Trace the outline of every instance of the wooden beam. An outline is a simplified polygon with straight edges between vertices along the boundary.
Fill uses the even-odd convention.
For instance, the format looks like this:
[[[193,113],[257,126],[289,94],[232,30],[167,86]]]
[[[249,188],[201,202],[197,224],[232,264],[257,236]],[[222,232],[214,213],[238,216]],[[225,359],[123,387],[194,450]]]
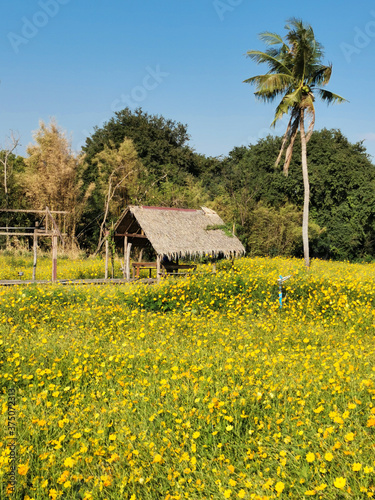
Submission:
[[[18,232],[0,232],[0,236],[34,236],[34,232],[30,233]],[[38,232],[38,237],[53,237],[54,233],[52,232]]]
[[[23,227],[19,226],[15,227],[5,226],[7,227],[0,227],[0,230],[8,231],[15,230],[33,230],[34,232],[34,227]]]
[[[147,236],[143,234],[127,233],[127,232],[125,233],[115,233],[115,235],[113,236],[119,237],[123,237],[134,238],[132,237],[139,238],[147,238]]]
[[[46,210],[33,210],[13,209],[0,209],[0,212],[4,212],[21,213],[28,213],[45,214],[46,212]],[[69,214],[69,212],[65,211],[56,211],[50,210],[50,213],[59,214]]]

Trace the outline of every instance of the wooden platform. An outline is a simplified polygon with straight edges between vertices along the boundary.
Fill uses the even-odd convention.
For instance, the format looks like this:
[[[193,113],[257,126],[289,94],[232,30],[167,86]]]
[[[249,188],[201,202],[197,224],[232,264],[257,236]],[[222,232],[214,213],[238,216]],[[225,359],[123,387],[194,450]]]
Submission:
[[[53,282],[50,280],[0,280],[0,286],[39,285],[43,284],[46,285],[54,284],[67,285],[86,285],[95,284],[99,285],[112,284],[126,284],[134,282],[141,283],[146,283],[151,284],[156,282],[156,279],[144,278],[146,279],[136,279],[128,281],[122,278],[115,278],[113,279],[90,279],[68,280],[57,280]]]

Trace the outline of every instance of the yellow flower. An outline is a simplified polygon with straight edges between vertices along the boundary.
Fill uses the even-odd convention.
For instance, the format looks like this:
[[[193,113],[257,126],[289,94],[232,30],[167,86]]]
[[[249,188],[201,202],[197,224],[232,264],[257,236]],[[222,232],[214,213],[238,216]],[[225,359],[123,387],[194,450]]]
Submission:
[[[64,460],[64,466],[67,467],[73,467],[76,462],[75,460],[70,457],[69,457]]]
[[[117,453],[113,453],[110,458],[107,459],[108,462],[111,463],[119,460],[120,457],[119,456]]]
[[[316,412],[317,414],[323,411],[324,410],[324,406],[320,405],[319,407],[313,410],[315,414]]]
[[[241,489],[238,493],[238,497],[241,499],[245,497],[246,493],[245,490]]]
[[[26,475],[29,469],[29,465],[27,464],[19,464],[18,467],[18,474],[21,475]]]
[[[154,463],[160,463],[162,460],[162,456],[159,454],[155,454],[153,460]]]
[[[345,487],[346,483],[346,479],[342,477],[337,477],[334,482],[334,486],[339,489],[343,489]]]
[[[200,433],[201,432],[197,431],[193,433],[192,438],[195,439],[197,439],[200,435]]]
[[[101,476],[101,480],[103,481],[103,486],[105,486],[106,487],[111,485],[112,483],[112,477],[109,475],[104,475],[106,476]]]
[[[60,478],[57,479],[57,483],[60,484],[64,483],[67,479],[69,476],[69,471],[65,470],[60,477]]]
[[[352,432],[349,433],[345,435],[345,440],[348,442],[350,442],[354,440],[354,433]]]
[[[116,439],[116,434],[110,434],[109,436],[109,440],[111,441],[115,441]]]
[[[312,462],[315,460],[315,454],[311,452],[309,452],[308,454],[307,452],[306,458],[307,462],[311,463]]]
[[[352,466],[352,470],[354,471],[358,471],[362,468],[362,464],[360,463],[354,463]]]
[[[232,491],[233,490],[228,489],[226,490],[225,490],[224,494],[224,498],[230,498]]]
[[[72,437],[76,439],[78,439],[83,435],[80,433],[74,433]]]
[[[326,461],[331,462],[333,460],[333,456],[332,453],[328,452],[326,452],[324,457]]]
[[[279,481],[280,482],[277,482],[275,486],[275,490],[279,493],[280,493],[284,490],[285,486],[283,482]]]
[[[322,491],[328,486],[324,483],[320,484],[322,485],[316,487],[316,489],[315,487],[316,491]]]

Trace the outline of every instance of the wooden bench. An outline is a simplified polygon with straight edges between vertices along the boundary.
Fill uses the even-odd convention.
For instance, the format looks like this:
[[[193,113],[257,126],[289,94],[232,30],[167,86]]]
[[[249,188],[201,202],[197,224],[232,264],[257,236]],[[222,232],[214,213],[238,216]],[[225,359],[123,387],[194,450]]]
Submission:
[[[156,262],[133,262],[132,265],[132,277],[134,278],[138,278],[140,269],[149,269],[149,276],[151,279],[152,270],[157,268],[157,266]]]
[[[179,271],[195,270],[197,265],[189,264],[171,264],[161,263],[161,275],[182,275],[187,273],[185,272],[181,272]],[[153,269],[157,269],[157,262],[132,262],[132,275],[133,279],[135,278],[139,278],[140,269],[149,269],[149,278],[151,278],[152,272]]]
[[[179,275],[186,274],[186,272],[180,272],[180,270],[194,270],[196,269],[196,265],[190,264],[165,264],[165,263],[161,265],[164,269],[163,275],[164,274],[172,274]]]

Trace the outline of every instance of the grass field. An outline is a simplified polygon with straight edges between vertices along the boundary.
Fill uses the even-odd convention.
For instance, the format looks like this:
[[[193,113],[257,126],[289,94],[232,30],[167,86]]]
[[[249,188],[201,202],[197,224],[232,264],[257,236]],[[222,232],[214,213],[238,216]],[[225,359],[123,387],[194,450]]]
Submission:
[[[1,379],[0,498],[31,499],[148,499],[258,499],[287,498],[358,499],[375,497],[375,265],[313,261],[310,272],[306,272],[301,260],[256,258],[221,262],[215,275],[204,265],[188,278],[163,280],[160,285],[111,285],[91,286],[33,285],[0,289],[0,373]],[[16,493],[10,491],[9,472],[11,467],[8,426],[8,399],[14,387],[16,394]],[[60,278],[88,277],[97,273],[102,277],[103,261],[66,261],[66,275]],[[287,297],[282,311],[278,308],[278,275],[293,275],[287,283]],[[20,263],[1,258],[1,278],[9,277],[6,270],[18,269]],[[49,277],[49,261],[41,262],[40,272]]]

